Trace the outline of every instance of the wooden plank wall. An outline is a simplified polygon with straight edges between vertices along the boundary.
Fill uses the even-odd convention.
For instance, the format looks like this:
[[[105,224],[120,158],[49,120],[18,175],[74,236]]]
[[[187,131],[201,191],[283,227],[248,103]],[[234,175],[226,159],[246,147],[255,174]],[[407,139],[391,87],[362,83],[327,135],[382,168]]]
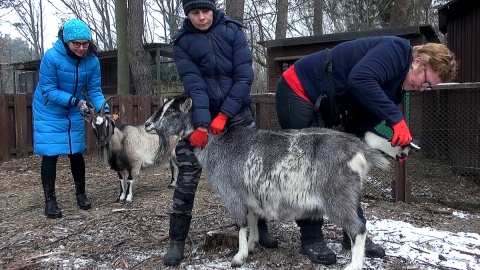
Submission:
[[[2,94],[0,97],[0,162],[22,157],[33,154],[33,143],[32,94]],[[136,125],[141,124],[146,120],[163,104],[163,97],[154,95],[150,96],[138,95],[121,95],[111,99],[108,102],[112,112],[119,112],[120,117],[117,121],[116,126],[124,124]],[[86,122],[86,154],[96,154],[98,150],[93,131],[90,126]],[[112,95],[106,95],[107,98]]]

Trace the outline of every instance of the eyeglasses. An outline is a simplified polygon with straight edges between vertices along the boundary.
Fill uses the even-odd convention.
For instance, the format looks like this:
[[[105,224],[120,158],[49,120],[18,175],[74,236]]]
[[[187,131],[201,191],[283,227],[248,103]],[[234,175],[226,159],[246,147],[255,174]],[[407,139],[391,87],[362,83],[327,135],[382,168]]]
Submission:
[[[424,70],[425,81],[422,84],[421,82],[421,86],[425,88],[425,90],[432,90],[432,86],[430,82],[428,81],[427,76],[427,69]]]
[[[81,46],[84,48],[88,48],[90,43],[88,42],[80,42],[72,41],[72,44],[74,48],[79,48]]]

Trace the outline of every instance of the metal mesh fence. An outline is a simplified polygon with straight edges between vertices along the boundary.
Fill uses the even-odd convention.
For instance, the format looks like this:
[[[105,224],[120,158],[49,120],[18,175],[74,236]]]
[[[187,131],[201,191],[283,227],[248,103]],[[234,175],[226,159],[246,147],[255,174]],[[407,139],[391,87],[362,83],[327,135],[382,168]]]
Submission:
[[[407,185],[411,185],[411,198],[417,202],[438,202],[452,207],[470,209],[480,209],[480,89],[446,89],[433,91],[408,93],[405,100],[406,108],[405,114],[414,138],[420,141],[421,150],[408,158],[405,175]],[[376,199],[393,200],[392,188],[397,177],[394,170],[382,171],[374,169],[368,177],[364,187],[364,196]],[[279,129],[275,111],[274,94],[265,94],[263,95],[254,95],[254,109],[257,125],[261,128],[274,130]],[[377,131],[391,137],[391,129],[382,124],[377,127]]]

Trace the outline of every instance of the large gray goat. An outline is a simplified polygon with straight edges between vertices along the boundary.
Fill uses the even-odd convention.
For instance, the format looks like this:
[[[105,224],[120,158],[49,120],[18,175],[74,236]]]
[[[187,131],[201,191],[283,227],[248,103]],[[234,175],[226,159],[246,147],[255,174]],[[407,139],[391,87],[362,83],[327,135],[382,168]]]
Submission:
[[[144,125],[124,125],[116,127],[112,114],[105,113],[105,105],[112,96],[106,99],[103,103],[99,114],[96,114],[94,110],[90,107],[90,113],[84,115],[85,120],[89,122],[94,132],[100,151],[100,157],[102,161],[117,173],[120,180],[120,193],[118,199],[121,202],[131,202],[133,198],[133,183],[138,178],[141,169],[154,165],[158,166],[162,169],[170,168],[172,174],[170,186],[175,187],[178,174],[178,166],[175,153],[175,147],[178,142],[178,137],[169,137],[168,139],[161,134],[148,134],[145,130]]]
[[[195,147],[195,154],[206,174],[212,188],[224,201],[227,209],[239,227],[239,250],[231,262],[232,267],[241,266],[258,241],[257,219],[260,217],[282,221],[290,221],[309,218],[315,219],[325,216],[347,232],[352,240],[352,259],[345,269],[361,269],[363,264],[366,228],[357,215],[357,207],[362,191],[362,182],[372,166],[389,169],[389,162],[380,152],[370,147],[360,139],[352,135],[335,131],[330,129],[312,128],[300,130],[282,130],[277,132],[245,127],[232,127],[221,134],[213,136],[209,134],[208,142],[204,150]],[[188,96],[182,95],[166,101],[162,107],[145,122],[146,132],[163,134],[167,136],[176,135],[186,139],[194,130],[191,124],[192,102]],[[249,236],[247,241],[247,227],[249,231]]]

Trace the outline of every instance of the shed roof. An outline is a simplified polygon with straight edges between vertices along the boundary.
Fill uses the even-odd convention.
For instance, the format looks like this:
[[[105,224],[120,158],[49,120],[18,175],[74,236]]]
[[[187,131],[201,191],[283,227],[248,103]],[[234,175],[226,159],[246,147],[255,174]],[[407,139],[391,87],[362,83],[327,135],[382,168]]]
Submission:
[[[298,45],[315,44],[333,42],[344,41],[373,36],[386,36],[388,35],[404,37],[417,34],[422,34],[430,41],[434,41],[439,42],[439,39],[431,25],[422,25],[418,26],[409,26],[394,28],[359,31],[346,32],[304,37],[299,37],[261,41],[257,42],[267,48],[295,46]]]
[[[151,55],[152,59],[156,58],[158,51],[160,54],[160,56],[171,58],[173,58],[172,44],[160,43],[152,43],[150,44],[144,45],[144,49]],[[32,60],[24,62],[12,63],[13,67],[17,70],[32,71],[37,71],[40,65],[41,59]],[[100,51],[97,53],[97,57],[98,57],[101,63],[109,62],[112,63],[117,63],[117,51],[115,48],[114,50]]]

